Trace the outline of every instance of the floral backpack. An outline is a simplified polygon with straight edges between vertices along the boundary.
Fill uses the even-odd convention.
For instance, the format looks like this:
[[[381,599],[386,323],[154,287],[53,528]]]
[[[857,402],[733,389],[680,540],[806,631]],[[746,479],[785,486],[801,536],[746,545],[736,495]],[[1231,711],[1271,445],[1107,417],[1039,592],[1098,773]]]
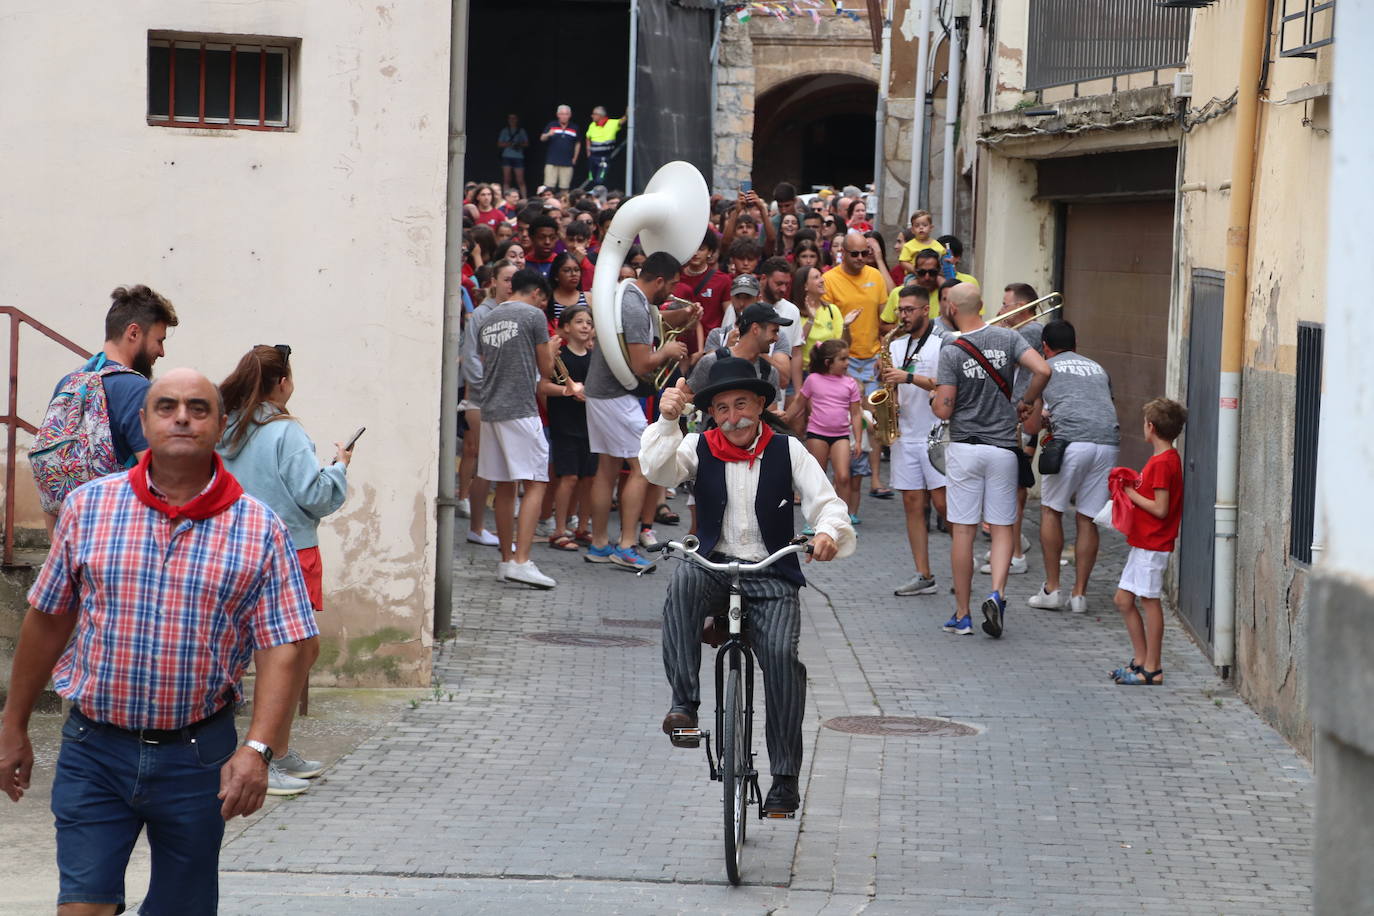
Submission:
[[[115,364],[107,364],[107,357],[102,353],[94,357],[67,378],[50,403],[29,452],[29,457],[43,510],[56,516],[66,495],[83,483],[122,470],[116,455],[111,432],[108,404],[103,382],[105,376],[134,370]]]

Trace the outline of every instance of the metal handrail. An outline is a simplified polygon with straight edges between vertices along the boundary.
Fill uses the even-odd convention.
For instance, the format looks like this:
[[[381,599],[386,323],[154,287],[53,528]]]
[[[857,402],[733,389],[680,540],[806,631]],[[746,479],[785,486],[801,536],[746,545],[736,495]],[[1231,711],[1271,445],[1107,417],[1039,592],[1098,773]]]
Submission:
[[[12,306],[0,306],[0,314],[9,316],[10,328],[9,345],[8,412],[0,418],[6,428],[7,454],[5,483],[3,565],[7,567],[13,565],[15,511],[16,497],[17,433],[20,428],[34,435],[38,428],[18,416],[18,378],[19,334],[21,325],[27,324],[45,336],[88,360],[93,354],[31,316]]]

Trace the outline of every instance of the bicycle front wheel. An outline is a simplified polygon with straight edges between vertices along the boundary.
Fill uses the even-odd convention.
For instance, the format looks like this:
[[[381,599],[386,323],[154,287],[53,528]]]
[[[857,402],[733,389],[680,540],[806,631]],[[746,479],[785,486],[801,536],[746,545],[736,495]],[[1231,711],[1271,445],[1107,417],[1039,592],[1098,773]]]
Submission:
[[[726,872],[731,884],[739,885],[748,804],[750,755],[746,737],[744,700],[740,655],[731,657],[725,683],[723,709],[723,732],[720,744],[720,754],[723,789]]]

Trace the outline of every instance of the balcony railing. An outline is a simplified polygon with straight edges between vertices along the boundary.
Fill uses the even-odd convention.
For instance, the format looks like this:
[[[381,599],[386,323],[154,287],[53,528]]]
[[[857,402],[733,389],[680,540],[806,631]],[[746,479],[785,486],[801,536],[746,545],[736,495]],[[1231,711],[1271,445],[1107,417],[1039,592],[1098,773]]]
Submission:
[[[1190,10],[1158,7],[1148,0],[1030,0],[1026,90],[1034,90],[1183,65],[1186,59]]]

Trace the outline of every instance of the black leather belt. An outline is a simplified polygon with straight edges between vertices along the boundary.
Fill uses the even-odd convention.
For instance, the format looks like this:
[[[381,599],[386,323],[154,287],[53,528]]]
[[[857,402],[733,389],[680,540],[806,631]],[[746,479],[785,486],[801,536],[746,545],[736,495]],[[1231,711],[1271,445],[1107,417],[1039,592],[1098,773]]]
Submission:
[[[233,702],[228,702],[215,713],[208,717],[179,729],[130,729],[107,723],[94,720],[82,713],[79,707],[73,706],[72,714],[97,728],[106,729],[127,735],[142,743],[157,745],[164,744],[190,743],[199,731],[226,716],[233,716]]]

